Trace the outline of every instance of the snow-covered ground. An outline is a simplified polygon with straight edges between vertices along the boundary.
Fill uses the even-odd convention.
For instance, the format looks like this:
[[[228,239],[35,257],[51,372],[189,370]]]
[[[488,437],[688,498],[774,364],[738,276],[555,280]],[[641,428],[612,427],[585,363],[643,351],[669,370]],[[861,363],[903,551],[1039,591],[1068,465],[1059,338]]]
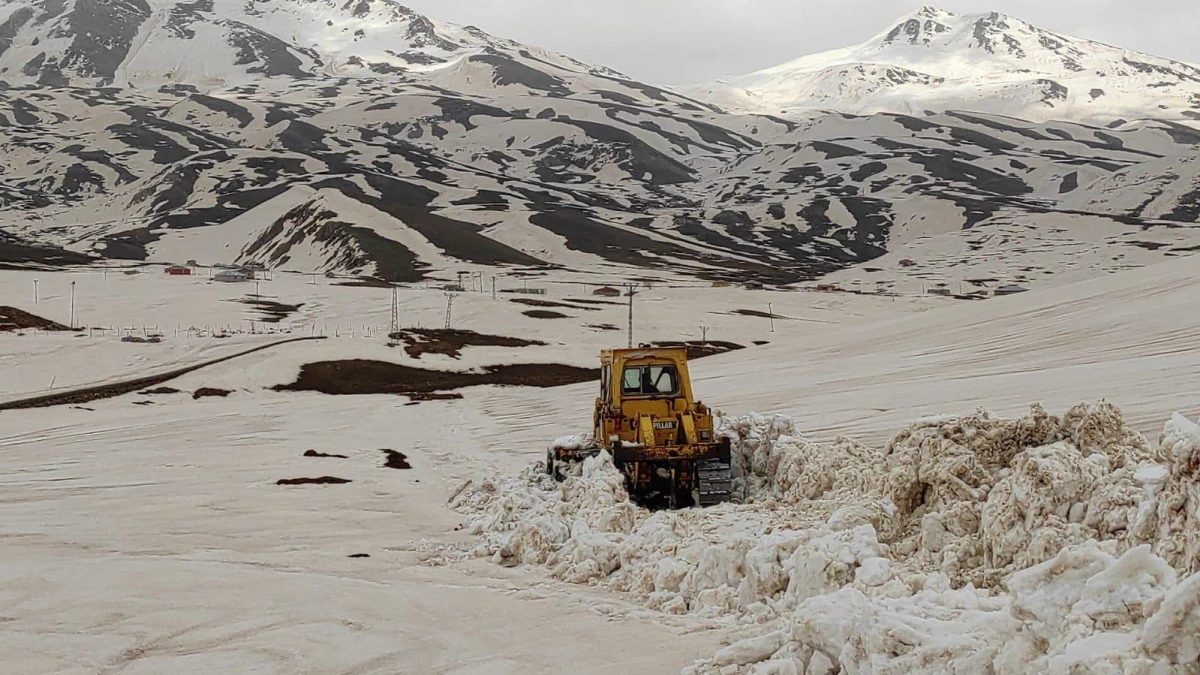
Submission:
[[[627,504],[603,465],[561,490],[527,474],[552,438],[586,428],[595,386],[463,389],[461,400],[410,403],[404,396],[344,396],[270,391],[315,360],[368,359],[454,370],[505,363],[594,364],[597,349],[625,344],[623,329],[627,306],[572,303],[594,298],[580,273],[536,282],[546,296],[462,292],[453,302],[453,327],[545,341],[545,347],[466,347],[458,360],[385,346],[392,296],[387,288],[346,287],[322,277],[277,274],[257,288],[265,298],[301,307],[262,336],[257,310],[242,304],[255,285],[215,284],[204,277],[39,272],[39,302],[32,304],[32,272],[0,272],[0,302],[65,323],[74,279],[76,325],[159,330],[162,344],[121,343],[115,332],[0,334],[1,402],[58,389],[169,370],[286,337],[326,334],[327,340],[290,344],[197,371],[169,383],[181,394],[129,395],[73,406],[1,412],[0,591],[6,672],[312,671],[477,673],[518,672],[701,672],[818,672],[830,658],[866,674],[905,670],[984,672],[992,639],[1011,642],[1003,661],[1055,668],[1092,663],[1100,641],[1127,664],[1194,660],[1196,577],[1190,576],[1200,501],[1184,470],[1200,406],[1192,380],[1200,368],[1200,338],[1188,319],[1200,298],[1190,259],[984,301],[654,285],[634,301],[637,341],[708,339],[736,341],[747,349],[702,359],[692,366],[699,397],[730,415],[754,504],[655,516]],[[1061,554],[1006,540],[993,524],[955,530],[963,516],[1021,504],[1032,514],[1047,489],[1054,504],[1027,524],[1029,536],[1070,544]],[[924,416],[973,414],[977,405],[1016,418],[1040,400],[1054,415],[1103,398],[1123,411],[1127,434],[1104,405],[1043,426],[974,418],[918,424],[889,447],[887,440]],[[447,299],[440,288],[400,289],[400,324],[442,327]],[[926,461],[947,469],[943,481],[921,474],[932,506],[897,505],[888,471]],[[1098,546],[1085,543],[1103,501],[1144,529],[1107,530]],[[1137,616],[1087,600],[1114,586]],[[508,539],[517,520],[545,530],[542,539]],[[277,480],[322,477],[350,480],[328,485],[276,485]],[[388,469],[384,449],[403,452],[412,469]],[[201,386],[230,389],[228,398],[191,398]],[[971,546],[985,546],[995,574],[984,573]],[[777,320],[734,314],[739,308],[765,312],[769,301]],[[1159,434],[1176,411],[1170,443],[1159,450]],[[536,320],[523,311],[559,311],[569,318]],[[958,469],[946,468],[959,447],[969,449]],[[216,339],[213,328],[250,332],[256,333]],[[1159,504],[1153,528],[1140,504]],[[617,550],[627,552],[619,575],[610,567]],[[572,306],[522,306],[513,297]],[[906,656],[892,665],[880,660],[890,650]],[[811,572],[834,561],[832,577]],[[947,532],[933,544],[935,519]],[[539,544],[514,553],[515,540]],[[346,457],[304,457],[306,450]],[[1064,620],[1080,630],[1055,632]]]

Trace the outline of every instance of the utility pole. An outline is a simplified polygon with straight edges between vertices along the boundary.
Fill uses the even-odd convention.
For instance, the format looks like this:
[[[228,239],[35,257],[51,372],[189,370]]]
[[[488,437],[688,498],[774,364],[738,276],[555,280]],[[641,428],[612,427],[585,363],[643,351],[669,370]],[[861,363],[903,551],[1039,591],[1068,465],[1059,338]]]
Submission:
[[[75,281],[71,281],[71,286],[70,314],[70,320],[69,327],[74,330],[75,326],[74,315],[75,315],[74,308],[74,299]]]
[[[496,277],[494,274],[492,277],[492,299],[496,301]]]
[[[770,332],[773,333],[775,332],[774,321],[774,316],[773,312],[772,303],[769,302],[768,304],[770,323],[771,329],[770,327]]]
[[[452,307],[454,298],[456,297],[456,294],[452,292],[445,293],[447,299],[447,303],[445,327],[446,330],[450,330],[451,326]]]
[[[392,285],[392,299],[389,338],[390,340],[395,339],[394,336],[399,332],[398,323],[398,294],[396,286]]]
[[[33,279],[34,297],[35,304],[38,304],[38,281],[36,278]]]
[[[628,347],[633,349],[633,309],[634,305],[633,301],[635,293],[636,284],[631,283],[626,285],[628,298],[629,298],[628,313]]]
[[[700,328],[702,332],[702,343],[707,345],[707,331],[710,327],[706,325],[701,325]]]

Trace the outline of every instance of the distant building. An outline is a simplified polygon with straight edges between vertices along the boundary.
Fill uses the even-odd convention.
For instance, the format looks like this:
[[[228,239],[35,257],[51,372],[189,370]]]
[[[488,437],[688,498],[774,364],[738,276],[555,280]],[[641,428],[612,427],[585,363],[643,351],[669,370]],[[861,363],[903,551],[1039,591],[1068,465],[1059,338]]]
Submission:
[[[620,297],[621,293],[619,289],[607,286],[592,291],[594,296],[612,297]]]
[[[196,267],[198,266],[198,262],[194,259],[189,259],[186,264],[191,267]]]
[[[750,281],[743,284],[746,289],[756,290],[760,290],[764,288],[764,284],[759,281]]]
[[[189,267],[181,265],[170,265],[165,270],[166,273],[170,275],[191,275],[193,271]]]
[[[231,283],[248,281],[249,277],[244,271],[237,269],[223,269],[213,274],[213,280],[220,282],[227,282]]]

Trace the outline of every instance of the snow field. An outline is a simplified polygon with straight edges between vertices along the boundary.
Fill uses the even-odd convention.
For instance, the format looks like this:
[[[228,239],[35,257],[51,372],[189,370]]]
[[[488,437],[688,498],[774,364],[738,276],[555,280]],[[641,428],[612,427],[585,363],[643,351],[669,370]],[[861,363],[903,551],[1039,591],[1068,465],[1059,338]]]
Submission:
[[[1130,431],[1157,432],[1171,407],[1194,419],[1192,331],[1181,320],[1196,301],[1193,266],[1183,261],[981,303],[656,286],[636,300],[637,339],[697,339],[701,320],[712,326],[708,338],[772,344],[700,360],[693,370],[701,398],[728,411],[724,430],[737,438],[744,503],[700,511],[649,514],[628,502],[613,467],[597,461],[560,485],[531,469],[551,438],[586,425],[595,391],[590,383],[551,391],[484,386],[462,391],[466,399],[406,405],[405,397],[338,397],[265,391],[316,359],[368,358],[456,370],[507,362],[594,365],[597,349],[624,344],[624,332],[584,330],[588,324],[625,325],[626,306],[562,310],[570,319],[536,320],[522,314],[529,306],[467,292],[454,301],[454,327],[547,341],[546,348],[465,348],[460,359],[427,354],[418,360],[360,334],[292,345],[192,373],[166,385],[234,389],[227,399],[119,397],[72,408],[0,412],[6,498],[0,518],[14,534],[3,546],[16,620],[0,632],[0,644],[19,673],[125,665],[128,672],[160,672],[186,663],[199,670],[311,667],[342,671],[377,662],[402,671],[467,672],[484,666],[551,674],[570,661],[579,672],[650,672],[821,673],[836,662],[847,672],[974,672],[1035,663],[1033,670],[1103,672],[1109,663],[1136,672],[1185,672],[1196,583],[1185,562],[1196,558],[1195,424],[1174,417],[1157,445]],[[103,277],[39,272],[44,303],[29,306],[30,272],[4,272],[0,301],[62,320],[69,280],[76,279],[76,316],[103,316],[118,324],[243,321],[250,308],[234,302],[254,289],[153,274]],[[33,333],[0,336],[0,347],[32,389],[52,369],[120,378],[119,348],[144,357],[142,372],[194,362],[175,345],[235,344],[195,337],[151,346]],[[304,305],[285,322],[385,325],[390,308],[389,289],[350,288],[281,273],[261,287],[270,300]],[[402,289],[401,323],[440,327],[446,304],[441,289]],[[1039,410],[1019,418],[1012,408],[1036,395],[1057,411],[1090,393],[1110,394],[1112,403],[1081,406],[1056,417]],[[573,286],[534,280],[554,303],[590,297]],[[351,479],[348,485],[276,487],[276,479],[323,476]],[[383,468],[379,447],[404,451],[415,468],[410,473]],[[62,607],[70,607],[78,640],[54,637],[58,657],[45,656],[47,636],[62,636]],[[769,302],[785,320],[731,315]],[[915,419],[978,406],[1009,416],[973,415]],[[547,633],[593,635],[545,647]],[[301,457],[307,448],[348,455],[346,460]]]
[[[1077,405],[1059,418],[1037,407],[1020,419],[1001,419],[985,413],[915,422],[880,449],[844,440],[822,444],[805,440],[786,416],[723,417],[722,429],[733,441],[744,502],[707,509],[651,513],[630,503],[608,455],[587,460],[559,485],[536,466],[513,478],[472,480],[451,501],[471,518],[466,529],[480,537],[475,553],[503,565],[543,565],[555,578],[628,592],[652,609],[742,627],[752,635],[691,666],[686,673],[826,673],[947,672],[1105,672],[1186,673],[1200,655],[1200,475],[1200,428],[1177,414],[1167,423],[1157,448],[1126,427],[1119,409],[1105,402]]]

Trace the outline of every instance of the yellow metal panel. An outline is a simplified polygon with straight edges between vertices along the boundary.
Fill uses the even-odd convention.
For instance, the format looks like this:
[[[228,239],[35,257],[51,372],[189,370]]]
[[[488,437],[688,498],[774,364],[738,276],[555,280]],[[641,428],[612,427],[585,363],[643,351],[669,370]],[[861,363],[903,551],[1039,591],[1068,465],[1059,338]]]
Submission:
[[[656,445],[655,433],[653,426],[653,417],[649,415],[645,415],[640,418],[639,422],[641,439],[641,443],[648,447],[652,447]]]
[[[683,428],[685,435],[686,443],[691,444],[696,444],[698,441],[694,417],[688,413],[681,416]]]

